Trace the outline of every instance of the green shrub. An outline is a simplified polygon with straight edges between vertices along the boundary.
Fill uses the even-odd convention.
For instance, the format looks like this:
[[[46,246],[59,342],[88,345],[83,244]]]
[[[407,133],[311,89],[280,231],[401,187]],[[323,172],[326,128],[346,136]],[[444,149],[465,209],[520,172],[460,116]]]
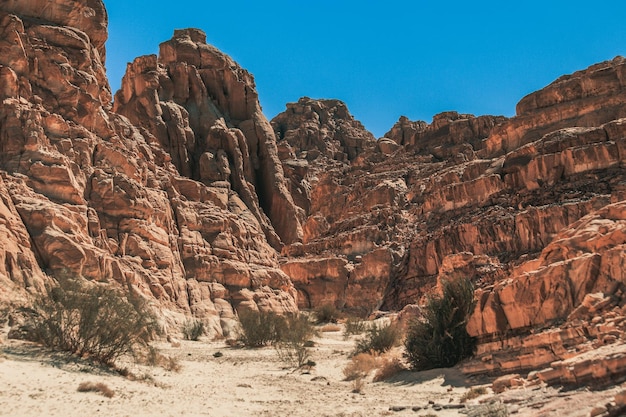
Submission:
[[[383,353],[389,350],[397,343],[400,338],[400,332],[397,326],[392,323],[382,324],[372,323],[367,327],[365,336],[356,342],[356,346],[355,353],[363,353],[372,352]]]
[[[205,331],[205,327],[203,321],[191,319],[186,321],[183,325],[182,329],[183,335],[185,340],[198,341],[199,337],[203,335]]]
[[[240,329],[238,341],[246,347],[256,348],[273,344],[278,341],[285,325],[285,319],[272,312],[263,312],[246,310],[239,313]]]
[[[101,284],[91,284],[86,281],[74,279],[61,279],[58,286],[50,289],[47,296],[40,297],[35,303],[33,310],[33,339],[49,347],[73,353],[82,357],[88,357],[96,362],[109,366],[113,365],[116,359],[125,354],[134,354],[147,348],[149,342],[158,332],[156,318],[140,297],[132,291],[125,295],[109,286]]]
[[[414,369],[421,370],[444,367],[451,367],[463,359],[471,356],[475,348],[475,339],[469,336],[466,330],[467,321],[474,308],[474,290],[471,281],[467,279],[461,279],[454,281],[442,281],[443,292],[441,296],[430,296],[423,311],[423,320],[414,320],[409,327],[405,344],[407,358]]]
[[[270,312],[244,311],[239,314],[241,328],[238,341],[245,346],[255,348],[273,344],[280,359],[294,366],[301,367],[309,363],[309,352],[308,347],[312,346],[311,338],[318,334],[307,316],[302,314],[286,316],[280,316]]]
[[[339,313],[335,306],[331,304],[325,304],[315,309],[316,323],[318,324],[333,323],[337,323],[339,317]]]

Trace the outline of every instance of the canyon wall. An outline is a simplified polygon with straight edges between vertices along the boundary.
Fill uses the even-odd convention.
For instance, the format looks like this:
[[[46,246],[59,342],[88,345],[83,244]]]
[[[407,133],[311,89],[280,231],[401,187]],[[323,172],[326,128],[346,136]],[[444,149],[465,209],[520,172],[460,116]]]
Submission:
[[[0,4],[0,262],[0,301],[20,303],[65,274],[136,289],[160,311],[165,322],[174,323],[192,315],[205,321],[217,336],[231,331],[237,309],[257,309],[282,313],[331,304],[351,314],[369,316],[379,310],[396,311],[420,302],[442,280],[468,276],[476,285],[477,306],[467,328],[480,342],[477,361],[468,365],[468,372],[529,369],[622,337],[605,326],[609,318],[617,329],[622,314],[626,258],[626,61],[619,57],[564,77],[519,101],[516,117],[480,116],[447,112],[435,116],[430,124],[401,117],[384,137],[376,140],[339,100],[299,99],[270,122],[263,115],[252,76],[230,58],[206,43],[206,35],[198,29],[175,30],[173,38],[161,44],[159,54],[139,57],[130,63],[114,100],[104,69],[107,16],[101,0],[48,2],[7,1]]]
[[[296,291],[289,277],[279,269],[278,252],[284,243],[301,239],[300,214],[289,193],[278,158],[274,133],[260,109],[252,76],[223,54],[206,44],[203,32],[191,29],[175,32],[173,39],[161,45],[160,56],[139,57],[130,65],[114,105],[104,68],[104,42],[106,38],[106,15],[102,1],[80,3],[67,0],[42,5],[37,2],[6,2],[0,5],[0,75],[2,79],[0,115],[0,198],[1,204],[0,297],[8,301],[43,291],[46,284],[61,275],[80,276],[93,281],[114,282],[137,289],[171,322],[190,315],[203,319],[217,335],[233,327],[234,307],[289,312],[296,311]]]

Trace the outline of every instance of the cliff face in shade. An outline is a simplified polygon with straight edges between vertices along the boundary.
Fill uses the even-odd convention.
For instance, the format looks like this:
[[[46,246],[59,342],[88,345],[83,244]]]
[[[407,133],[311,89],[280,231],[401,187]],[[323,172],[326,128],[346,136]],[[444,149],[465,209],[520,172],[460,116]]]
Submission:
[[[191,315],[204,319],[212,330],[219,334],[232,328],[233,307],[287,312],[296,310],[295,290],[289,278],[279,268],[276,246],[299,238],[300,231],[295,208],[286,190],[271,128],[261,114],[251,77],[227,57],[202,43],[203,33],[193,30],[177,32],[173,40],[163,45],[163,65],[154,57],[138,58],[130,67],[115,107],[120,113],[112,111],[111,96],[102,61],[107,17],[102,2],[47,2],[39,8],[32,2],[3,2],[0,7],[0,77],[2,81],[0,115],[0,236],[4,237],[0,250],[0,298],[6,300],[42,291],[45,284],[60,274],[79,275],[88,279],[134,286],[161,310],[165,319]],[[232,103],[209,98],[217,89],[233,98]],[[278,218],[275,230],[270,218]]]

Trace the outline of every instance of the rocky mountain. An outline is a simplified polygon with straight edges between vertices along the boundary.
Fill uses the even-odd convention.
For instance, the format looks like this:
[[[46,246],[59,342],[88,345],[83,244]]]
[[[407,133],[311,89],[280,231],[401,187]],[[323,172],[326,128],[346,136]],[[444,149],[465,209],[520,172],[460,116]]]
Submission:
[[[277,154],[274,133],[260,109],[252,76],[223,54],[206,44],[204,33],[197,30],[176,31],[172,40],[162,44],[159,56],[139,57],[130,65],[114,104],[104,68],[107,17],[102,1],[4,2],[0,7],[0,72],[2,80],[0,115],[1,218],[0,277],[3,300],[42,290],[49,277],[78,274],[90,280],[115,282],[136,288],[162,310],[165,317],[191,315],[205,319],[218,334],[228,327],[234,315],[233,307],[285,311],[296,310],[295,290],[288,276],[280,270],[277,249],[301,238],[300,212],[289,194]]]
[[[299,99],[269,123],[261,110],[253,77],[230,58],[206,43],[206,35],[198,29],[176,30],[172,39],[161,44],[159,54],[140,57],[129,64],[120,89],[113,98],[104,69],[107,16],[102,0],[12,1],[0,4],[0,301],[17,303],[44,290],[45,285],[66,274],[133,287],[161,311],[165,322],[174,323],[192,315],[205,321],[216,335],[230,332],[237,309],[255,309],[288,312],[330,304],[363,317],[380,310],[398,311],[423,299],[441,280],[467,276],[476,283],[478,304],[467,329],[481,341],[476,361],[466,364],[467,373],[525,371],[560,363],[538,377],[548,380],[585,379],[583,365],[578,376],[567,374],[575,357],[624,339],[626,256],[626,61],[619,57],[564,77],[519,101],[516,117],[478,116],[448,112],[436,115],[431,123],[401,118],[384,137],[376,140],[339,100]],[[626,374],[626,360],[605,366],[605,377]]]
[[[480,340],[479,357],[465,368],[471,373],[527,371],[578,355],[603,343],[623,339],[625,329],[621,324],[626,258],[626,131],[625,60],[619,57],[565,77],[521,100],[516,117],[472,116],[449,112],[435,116],[431,124],[403,118],[381,139],[348,164],[328,164],[308,175],[310,202],[302,241],[284,247],[282,267],[298,288],[300,308],[332,303],[346,310],[368,315],[376,309],[399,310],[418,301],[442,280],[468,276],[476,283],[478,303],[467,330]],[[299,141],[295,154],[307,157],[282,159],[284,165],[316,166],[307,154],[312,144]],[[292,180],[301,181],[302,174],[285,169]],[[625,373],[625,360],[611,374]],[[292,109],[278,117],[281,121],[295,113]],[[562,370],[549,378],[564,378]],[[606,325],[603,308],[611,319]],[[597,317],[591,326],[587,320]]]

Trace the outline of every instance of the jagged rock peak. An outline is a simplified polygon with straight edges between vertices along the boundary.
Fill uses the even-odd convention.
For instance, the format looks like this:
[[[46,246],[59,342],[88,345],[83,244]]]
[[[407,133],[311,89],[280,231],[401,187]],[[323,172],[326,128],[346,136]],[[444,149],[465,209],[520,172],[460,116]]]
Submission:
[[[559,129],[571,127],[595,127],[626,116],[626,61],[622,56],[615,59],[596,64],[575,73],[563,76],[544,88],[526,96],[517,104],[517,116],[494,129],[485,143],[485,155],[501,155],[539,139],[543,136]]]
[[[342,161],[349,161],[353,160],[366,149],[374,144],[375,138],[362,124],[351,115],[345,103],[335,99],[313,99],[305,97],[299,99],[297,103],[289,103],[285,112],[278,115],[272,120],[272,125],[278,137],[279,142],[287,142],[296,155],[306,151],[309,160],[316,159],[318,155],[323,155],[331,159]]]
[[[33,0],[29,1],[5,0],[0,3],[0,10],[26,18],[34,18],[44,23],[49,23],[56,26],[65,26],[77,29],[85,33],[99,52],[101,61],[105,62],[105,43],[108,37],[107,27],[108,23],[108,16],[102,0]]]
[[[299,211],[287,189],[276,146],[276,138],[268,120],[263,115],[252,76],[229,57],[206,43],[206,34],[198,29],[183,29],[175,31],[172,39],[161,44],[159,56],[139,57],[129,65],[120,90],[116,94],[114,111],[128,117],[135,125],[144,127],[149,135],[156,139],[169,154],[180,174],[208,185],[225,182],[240,196],[262,227],[268,240],[278,250],[283,242],[292,243],[302,238]]]

